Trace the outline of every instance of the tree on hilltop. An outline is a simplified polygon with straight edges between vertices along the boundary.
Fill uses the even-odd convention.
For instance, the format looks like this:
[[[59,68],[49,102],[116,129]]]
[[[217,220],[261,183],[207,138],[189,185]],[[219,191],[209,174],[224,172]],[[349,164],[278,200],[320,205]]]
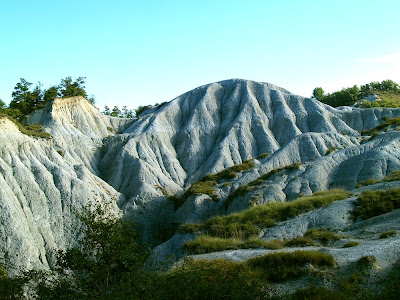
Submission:
[[[313,97],[317,99],[318,100],[322,100],[322,97],[323,99],[325,93],[323,89],[320,87],[316,87],[313,91]]]
[[[82,96],[86,98],[87,98],[87,94],[85,88],[85,83],[86,77],[79,77],[74,81],[73,81],[71,76],[69,76],[64,79],[62,79],[60,84],[58,87],[59,92],[59,96],[64,97]]]

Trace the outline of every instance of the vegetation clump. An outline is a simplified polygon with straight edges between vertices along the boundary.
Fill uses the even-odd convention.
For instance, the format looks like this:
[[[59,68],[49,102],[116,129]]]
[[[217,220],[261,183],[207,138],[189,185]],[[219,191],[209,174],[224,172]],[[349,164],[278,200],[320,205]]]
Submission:
[[[291,278],[297,278],[309,272],[307,265],[311,265],[315,267],[334,267],[335,261],[332,255],[318,251],[296,251],[294,252],[285,252],[273,253],[250,259],[247,262],[249,266],[262,271],[262,275],[266,280],[278,282]]]
[[[371,129],[365,130],[360,133],[363,135],[375,135],[382,131],[386,130],[391,127],[396,127],[400,125],[400,117],[393,117],[395,118],[391,118],[383,122],[377,126]]]
[[[311,229],[307,231],[304,235],[304,237],[309,238],[309,239],[318,241],[324,245],[326,245],[334,242],[339,240],[343,237],[339,235],[326,228],[317,228],[315,229]]]
[[[324,103],[334,107],[341,106],[352,105],[371,94],[377,94],[380,96],[380,100],[371,102],[366,100],[359,103],[358,105],[365,108],[374,107],[400,107],[400,85],[391,80],[384,80],[381,82],[371,82],[359,87],[355,85],[349,88],[344,88],[340,91],[337,91],[330,94],[325,94],[324,90],[320,87],[314,88],[312,97]]]
[[[232,179],[237,177],[237,172],[244,172],[256,166],[252,160],[246,160],[241,164],[235,165],[229,168],[219,172],[215,174],[209,174],[205,176],[200,180],[192,184],[190,188],[180,197],[173,196],[169,196],[168,199],[174,202],[175,210],[182,206],[189,197],[193,195],[199,195],[204,194],[209,195],[211,199],[215,201],[219,201],[219,196],[214,194],[215,188],[221,181],[226,180]]]
[[[228,250],[232,250],[254,248],[276,249],[280,249],[284,247],[284,243],[282,241],[278,240],[265,241],[261,239],[256,237],[250,238],[244,241],[240,239],[236,238],[225,238],[213,237],[204,235],[200,235],[194,240],[189,241],[184,244],[183,248],[187,251],[192,254],[201,254],[220,251]]]
[[[360,243],[356,241],[350,241],[348,242],[343,245],[343,248],[346,248],[358,246]]]
[[[389,175],[379,180],[372,179],[368,179],[365,181],[360,182],[356,184],[356,188],[363,187],[361,186],[366,186],[382,182],[389,182],[396,181],[400,181],[400,171],[396,170]]]
[[[263,153],[256,158],[258,159],[263,159],[268,157],[271,155],[268,153]]]
[[[267,180],[272,176],[280,172],[282,172],[286,170],[288,171],[292,171],[301,167],[301,163],[295,163],[290,165],[274,169],[267,173],[261,176],[247,185],[243,185],[239,187],[228,196],[225,201],[225,206],[227,207],[232,203],[234,199],[240,196],[243,196],[252,191],[255,190],[255,186],[261,185],[263,182]]]
[[[389,231],[386,231],[381,233],[379,237],[381,239],[389,238],[392,237],[397,236],[397,231],[393,230]]]
[[[210,248],[209,243],[211,237],[223,239],[237,239],[233,242],[229,242],[220,247],[234,247],[236,248],[251,247],[248,245],[255,244],[248,241],[250,238],[255,237],[260,233],[261,228],[266,228],[274,226],[277,222],[284,221],[298,215],[318,208],[327,206],[337,200],[348,198],[352,194],[343,190],[330,190],[328,191],[318,192],[310,196],[301,197],[294,201],[288,202],[276,202],[259,205],[243,211],[226,216],[219,216],[211,218],[203,223],[190,223],[181,225],[179,231],[187,233],[193,233],[200,234],[195,243],[188,243],[191,247],[187,248],[188,252],[195,248],[195,251],[204,253]],[[322,240],[322,233],[318,236],[314,231],[310,239]],[[218,243],[222,245],[223,241],[215,239],[211,242],[221,241]],[[259,246],[267,248],[270,246],[258,244]],[[325,239],[328,239],[328,233],[325,233]],[[237,242],[238,238],[242,243]],[[284,247],[286,242],[282,242]]]
[[[359,195],[355,204],[355,208],[352,213],[354,219],[357,219],[359,217],[364,220],[370,218],[384,214],[396,209],[400,208],[400,187],[395,189],[389,189],[385,191],[365,191],[360,195]]]

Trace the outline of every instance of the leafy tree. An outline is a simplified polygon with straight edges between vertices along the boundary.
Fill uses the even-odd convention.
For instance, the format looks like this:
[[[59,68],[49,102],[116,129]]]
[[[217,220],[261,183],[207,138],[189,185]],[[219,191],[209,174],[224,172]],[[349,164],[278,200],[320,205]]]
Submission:
[[[322,102],[332,106],[335,107],[341,106],[352,105],[360,99],[360,89],[355,85],[352,87],[343,89],[340,91],[329,94],[325,96],[321,99]]]
[[[106,105],[105,107],[104,105],[104,110],[101,112],[105,115],[111,115],[111,113],[110,108]]]
[[[145,281],[148,280],[143,268],[148,252],[136,242],[137,234],[133,223],[114,216],[107,212],[107,208],[97,207],[90,209],[85,209],[79,217],[84,225],[84,237],[79,242],[79,246],[71,248],[64,252],[59,252],[55,277],[45,277],[41,279],[38,285],[38,291],[39,298],[46,299],[137,299],[146,287]],[[49,281],[49,278],[55,279]]]
[[[117,107],[119,106],[114,106],[114,107],[111,112],[110,115],[111,116],[116,117],[120,116],[121,112],[121,110]]]
[[[44,91],[44,103],[46,103],[50,101],[55,99],[58,95],[59,94],[57,86],[51,86],[50,88]]]
[[[19,83],[17,83],[12,94],[13,99],[10,103],[9,108],[13,109],[17,109],[24,115],[31,113],[35,108],[43,103],[43,93],[41,89],[40,81],[31,93],[30,89],[33,84],[29,82],[22,78],[21,78]]]
[[[74,81],[73,81],[71,76],[69,76],[64,79],[62,79],[60,84],[58,87],[60,96],[63,97],[67,97],[80,96],[87,97],[87,94],[85,88],[85,83],[86,77],[79,77]]]
[[[324,92],[325,93],[323,89],[320,87],[316,87],[313,91],[313,97],[316,98],[316,99],[321,101],[324,96]]]
[[[2,110],[6,108],[6,104],[0,99],[0,110]]]

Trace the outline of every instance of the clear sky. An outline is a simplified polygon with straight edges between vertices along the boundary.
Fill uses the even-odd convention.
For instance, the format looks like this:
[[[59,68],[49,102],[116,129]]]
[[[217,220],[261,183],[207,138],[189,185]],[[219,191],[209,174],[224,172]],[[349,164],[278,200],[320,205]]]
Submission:
[[[106,0],[0,0],[0,98],[7,103],[11,100],[11,92],[21,77],[33,83],[41,81],[45,88],[60,82],[61,78],[87,76],[87,92],[96,96],[98,106],[126,105],[130,108],[168,101],[185,92],[204,84],[231,78],[241,78],[274,83],[300,95],[310,96],[314,87],[321,86],[327,93],[357,84],[390,79],[400,83],[400,0],[328,0],[310,1],[268,0],[241,1],[197,0],[142,1]]]

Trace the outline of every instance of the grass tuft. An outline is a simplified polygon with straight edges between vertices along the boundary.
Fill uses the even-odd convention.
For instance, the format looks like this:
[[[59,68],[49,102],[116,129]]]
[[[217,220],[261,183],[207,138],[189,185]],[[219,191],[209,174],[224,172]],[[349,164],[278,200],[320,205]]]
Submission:
[[[360,243],[356,241],[350,241],[348,242],[342,246],[344,247],[342,248],[346,248],[358,246]]]
[[[326,245],[337,241],[341,239],[342,237],[326,228],[320,228],[316,229],[311,229],[307,231],[304,235],[305,238],[309,238],[309,239],[318,241],[324,245]]]

